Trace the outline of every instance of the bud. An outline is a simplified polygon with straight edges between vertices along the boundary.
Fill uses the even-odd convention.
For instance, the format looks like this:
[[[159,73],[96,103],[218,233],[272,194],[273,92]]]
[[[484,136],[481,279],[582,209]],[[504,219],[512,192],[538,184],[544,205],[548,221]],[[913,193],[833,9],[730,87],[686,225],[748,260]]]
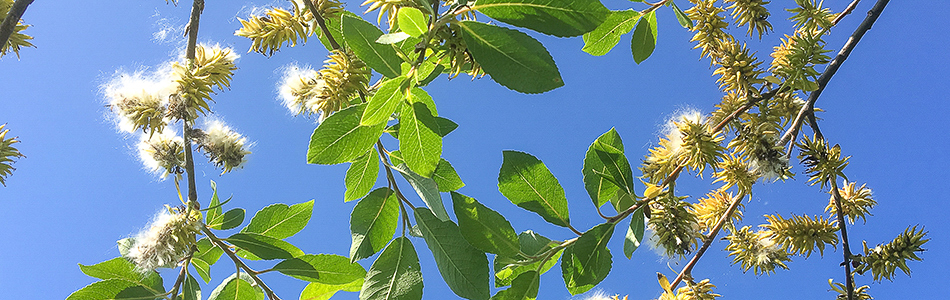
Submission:
[[[207,123],[203,132],[197,132],[193,135],[198,144],[198,148],[204,151],[212,163],[223,170],[222,174],[229,172],[234,168],[240,168],[246,161],[246,155],[252,153],[246,149],[246,138],[234,131],[223,123],[219,121],[212,121]]]
[[[866,221],[866,215],[870,215],[869,211],[878,203],[872,197],[872,191],[864,184],[860,187],[856,189],[856,183],[846,181],[843,187],[839,189],[839,193],[843,199],[841,200],[842,211],[852,225],[859,216],[862,220]],[[833,218],[838,212],[835,203],[833,194],[825,210],[830,213]]]
[[[137,234],[131,247],[126,256],[136,267],[141,272],[149,271],[164,267],[172,267],[187,255],[192,246],[195,245],[196,235],[200,230],[200,213],[195,212],[188,216],[182,208],[170,208],[166,206],[166,210],[159,213],[146,229]]]
[[[185,157],[184,152],[184,143],[182,138],[178,136],[171,129],[165,128],[161,133],[152,135],[143,134],[138,146],[140,158],[148,171],[158,174],[164,179],[169,174],[179,174],[184,166]]]
[[[791,261],[786,251],[771,238],[772,234],[770,231],[765,231],[761,230],[753,233],[748,225],[742,228],[734,231],[724,239],[730,241],[725,250],[730,251],[729,256],[733,256],[733,263],[739,263],[743,271],[754,270],[755,275],[768,274],[773,273],[776,268],[789,269],[784,263]]]
[[[359,92],[365,93],[370,74],[369,68],[352,53],[333,50],[325,62],[324,68],[317,72],[304,68],[293,66],[287,67],[281,88],[281,97],[286,106],[295,114],[320,114],[321,121],[333,113],[349,106],[350,100]]]
[[[700,236],[698,222],[695,216],[689,212],[690,204],[684,201],[685,197],[677,197],[672,195],[672,193],[667,193],[651,203],[652,213],[648,223],[650,228],[654,231],[657,245],[665,249],[665,254],[669,257],[677,256],[682,257],[692,252],[698,244],[698,239]]]
[[[25,157],[12,145],[20,142],[17,137],[5,138],[10,129],[3,129],[7,124],[0,124],[0,184],[5,185],[5,179],[16,169],[12,167],[13,160],[20,157]]]
[[[784,249],[790,253],[809,257],[816,248],[822,256],[826,244],[836,246],[839,240],[836,233],[838,229],[831,219],[825,219],[819,215],[814,218],[807,216],[793,216],[787,220],[780,215],[766,215],[768,223],[761,226],[771,231],[771,238]]]

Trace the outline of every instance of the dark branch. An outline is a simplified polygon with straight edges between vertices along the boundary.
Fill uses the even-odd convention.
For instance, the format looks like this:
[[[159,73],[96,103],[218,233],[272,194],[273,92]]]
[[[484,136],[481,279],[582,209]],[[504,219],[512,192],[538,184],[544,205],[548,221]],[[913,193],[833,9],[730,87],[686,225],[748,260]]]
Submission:
[[[25,12],[27,8],[34,0],[17,0],[12,5],[8,14],[0,26],[0,48],[6,45],[15,28],[16,24],[18,24],[22,16]]]
[[[682,270],[671,284],[671,290],[676,288],[679,283],[683,280],[685,276],[688,276],[695,265],[710,246],[715,239],[721,229],[731,217],[734,212],[745,196],[741,194],[736,196],[724,214],[720,218],[710,233],[705,238],[702,246]]]

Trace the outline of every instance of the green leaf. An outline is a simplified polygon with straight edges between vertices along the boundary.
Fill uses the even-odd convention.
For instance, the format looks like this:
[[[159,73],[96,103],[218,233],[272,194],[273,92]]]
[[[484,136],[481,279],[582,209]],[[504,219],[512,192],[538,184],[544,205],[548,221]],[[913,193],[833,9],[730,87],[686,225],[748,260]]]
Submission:
[[[641,207],[634,211],[631,216],[630,225],[625,236],[623,249],[625,256],[629,259],[631,258],[632,254],[640,245],[643,240],[645,225],[643,208]]]
[[[117,243],[117,247],[122,257],[127,257],[129,251],[134,244],[134,238],[126,238],[119,240],[115,243]]]
[[[641,63],[649,57],[653,52],[656,46],[657,36],[657,24],[655,11],[651,11],[651,12],[642,17],[637,24],[631,41],[631,46],[634,59],[637,64]]]
[[[205,220],[205,224],[212,224],[212,220],[220,219],[222,215],[222,208],[219,199],[216,186],[216,182],[212,180],[211,182],[211,186],[213,193],[208,207],[211,208],[207,210]]]
[[[365,104],[353,106],[335,113],[326,118],[313,132],[307,153],[308,163],[315,164],[338,164],[354,160],[368,151],[376,142],[382,133],[385,123],[369,126],[360,126],[360,119],[366,106]]]
[[[525,209],[539,214],[548,222],[560,226],[568,227],[570,223],[567,202],[563,189],[554,176],[541,161],[531,155],[526,153],[508,150],[503,152],[504,157],[498,180],[500,192],[513,203]]]
[[[624,154],[622,143],[618,134],[612,128],[611,132],[605,133],[605,135],[610,135],[610,137],[603,140],[599,139],[592,144],[591,149],[599,159],[600,164],[604,166],[604,169],[592,168],[596,173],[603,169],[609,177],[613,179],[612,182],[622,190],[628,193],[632,193],[634,187],[633,174],[629,163]],[[602,200],[601,204],[607,201]]]
[[[360,60],[364,61],[367,65],[381,74],[390,78],[394,78],[400,76],[400,64],[402,61],[391,46],[377,43],[375,42],[383,33],[379,28],[356,15],[344,14],[342,18],[343,31],[343,35],[349,47]]]
[[[371,149],[367,153],[353,161],[346,173],[345,180],[346,191],[344,197],[345,202],[361,198],[371,191],[377,179],[379,170],[379,159],[375,152]]]
[[[181,299],[186,300],[201,300],[201,289],[199,284],[195,278],[189,273],[186,273],[186,278],[183,283],[181,290],[182,290]]]
[[[456,224],[451,221],[442,221],[436,218],[427,208],[415,208],[415,219],[434,258],[441,275],[451,290],[461,297],[473,300],[481,300],[488,299],[490,295],[488,262],[485,253],[471,246],[462,236]]]
[[[112,279],[122,279],[146,287],[153,293],[160,294],[165,292],[162,277],[156,272],[151,270],[143,273],[136,270],[134,265],[125,258],[119,257],[93,265],[85,265],[79,264],[81,271],[85,274],[92,277],[103,280]]]
[[[207,225],[209,228],[219,230],[226,230],[234,228],[239,226],[243,223],[245,216],[245,210],[242,208],[235,208],[230,210],[229,210],[222,215],[217,215],[213,216],[214,218],[209,214]]]
[[[358,292],[363,284],[362,277],[361,279],[348,284],[338,285],[331,285],[314,282],[308,284],[301,293],[300,300],[329,300],[337,291]]]
[[[673,1],[669,1],[676,17],[681,26],[687,29],[691,30],[693,26],[693,22],[684,11],[679,8]]]
[[[496,20],[509,24],[534,30],[543,33],[561,37],[568,37],[577,36],[593,30],[606,19],[609,11],[599,0],[480,0],[475,2],[472,8]]]
[[[240,274],[244,276],[237,276],[233,275],[224,280],[220,285],[213,290],[209,296],[208,300],[262,300],[265,296],[259,289],[252,286],[248,279],[245,279],[246,274],[242,273]]]
[[[513,281],[510,288],[500,291],[490,299],[497,300],[536,300],[539,289],[539,275],[537,271],[531,270],[517,276]]]
[[[418,257],[409,239],[405,237],[400,237],[393,240],[372,265],[367,273],[365,281],[360,292],[360,300],[380,299],[395,300],[422,300],[423,286],[423,279]]]
[[[152,299],[160,297],[159,294],[154,293],[148,288],[130,281],[121,279],[109,279],[93,283],[74,292],[67,297],[66,300],[95,300],[118,299]]]
[[[350,283],[364,278],[366,271],[358,264],[350,262],[350,259],[339,255],[324,254],[312,255],[308,254],[294,258],[285,260],[275,265],[273,269],[289,276],[306,281],[334,285],[341,285]]]
[[[400,115],[399,145],[403,158],[410,169],[424,177],[431,177],[439,163],[442,150],[442,137],[432,128],[439,128],[434,117],[435,113],[421,101],[410,101],[409,105],[403,105]],[[420,89],[413,89],[413,93],[424,92]]]
[[[405,164],[399,164],[401,165],[391,167],[400,173],[407,180],[427,206],[439,219],[445,221],[450,220],[443,203],[436,183],[433,179],[423,177],[410,170]]]
[[[411,37],[410,35],[404,32],[394,32],[396,33],[384,34],[377,38],[376,42],[380,44],[393,44],[398,43],[407,39]]]
[[[405,77],[396,77],[398,78],[389,79],[381,83],[380,87],[369,101],[366,108],[361,117],[360,125],[365,126],[375,125],[381,123],[386,123],[406,97],[403,93],[404,87]]]
[[[566,248],[561,260],[562,273],[566,286],[571,294],[575,295],[586,292],[602,281],[610,271],[612,263],[610,251],[606,247],[614,229],[614,223],[603,223],[582,234],[574,244]]]
[[[211,241],[207,238],[202,238],[196,242],[197,250],[193,256],[192,263],[195,269],[205,282],[206,283],[210,282],[210,266],[216,263],[224,251],[213,245]]]
[[[505,87],[523,93],[540,93],[552,90],[564,85],[554,60],[543,45],[533,38],[519,31],[473,21],[463,21],[458,23],[463,31],[462,35],[471,54],[476,61],[493,80]]]
[[[584,34],[583,37],[585,44],[581,50],[595,56],[601,56],[606,54],[618,44],[622,35],[630,32],[640,18],[640,13],[631,9],[621,11],[612,11],[601,25],[592,31]]]
[[[428,18],[418,9],[411,7],[403,7],[398,10],[397,17],[397,21],[400,29],[404,32],[414,37],[418,37],[424,34],[428,31]]]
[[[346,41],[344,38],[342,28],[342,18],[344,15],[348,15],[352,17],[359,18],[359,16],[349,11],[343,11],[340,17],[332,19],[324,18],[329,31],[334,38],[334,40],[341,44],[342,47],[347,48]],[[323,31],[318,29],[313,31],[314,33],[325,47],[327,51],[331,51],[334,49],[324,34]]]
[[[456,129],[458,126],[457,124],[449,119],[441,117],[435,117],[437,128],[429,128],[431,129],[439,134],[440,137],[444,137]],[[390,127],[389,129],[394,137],[398,139],[399,128],[402,126],[398,123]],[[395,162],[392,164],[396,164]]]
[[[449,162],[445,159],[441,159],[436,169],[431,178],[436,182],[439,192],[448,192],[457,190],[465,186],[458,174]]]
[[[512,285],[514,279],[526,272],[540,270],[541,275],[552,268],[557,262],[563,253],[563,249],[554,253],[541,267],[541,261],[536,261],[526,265],[518,261],[523,258],[514,258],[510,257],[496,256],[494,261],[495,279],[495,286],[498,287]],[[535,257],[540,256],[545,252],[560,244],[529,230],[518,235],[521,252]]]
[[[613,174],[609,169],[613,169],[617,166],[608,167],[604,162],[610,162],[612,166],[616,161],[611,162],[603,160],[602,157],[622,159],[626,163],[626,159],[623,155],[623,145],[619,135],[613,128],[597,138],[589,147],[586,153],[582,170],[585,187],[595,206],[599,207],[609,201],[621,188],[606,178],[597,173],[606,173]],[[632,190],[632,172],[628,162],[622,176],[629,180]]]
[[[476,248],[485,252],[508,256],[514,256],[518,254],[520,249],[516,233],[509,223],[502,215],[480,203],[475,199],[456,192],[451,192],[455,214],[458,219],[459,228],[462,235],[468,242]]]
[[[273,204],[266,207],[257,212],[250,222],[241,232],[252,233],[256,233],[278,239],[284,239],[294,235],[305,227],[309,221],[312,215],[314,199],[303,203],[295,204],[291,206],[281,203]]]
[[[383,249],[388,242],[392,239],[398,225],[399,209],[399,200],[389,188],[383,187],[375,190],[366,197],[358,202],[354,208],[350,218],[350,228],[352,240],[349,256],[352,263],[373,255]]]
[[[617,195],[609,199],[611,203],[617,213],[624,211],[633,206],[636,202],[635,195],[632,195],[618,189]]]
[[[303,251],[291,244],[282,240],[268,236],[256,233],[242,233],[233,234],[225,240],[245,251],[249,252],[258,258],[267,260],[278,259],[288,259],[304,255]]]

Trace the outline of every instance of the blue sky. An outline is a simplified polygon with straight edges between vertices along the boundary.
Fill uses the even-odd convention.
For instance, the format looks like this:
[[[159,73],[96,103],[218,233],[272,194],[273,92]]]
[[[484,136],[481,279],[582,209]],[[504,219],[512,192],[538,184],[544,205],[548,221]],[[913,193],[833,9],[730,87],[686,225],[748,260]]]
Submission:
[[[136,234],[164,204],[177,204],[174,183],[145,172],[133,148],[137,138],[117,132],[99,88],[119,70],[134,71],[158,65],[176,55],[183,43],[178,30],[159,40],[154,34],[168,26],[179,27],[187,22],[191,2],[176,7],[157,1],[36,1],[23,16],[36,47],[0,59],[0,121],[23,141],[18,147],[27,156],[14,164],[17,169],[0,193],[0,290],[9,299],[58,299],[94,281],[80,272],[76,264],[93,264],[118,256],[115,241]],[[583,187],[581,168],[585,151],[595,138],[615,126],[625,142],[627,156],[636,164],[655,142],[662,124],[677,111],[691,107],[709,113],[721,95],[708,64],[688,42],[691,34],[678,26],[670,10],[660,10],[659,44],[652,58],[636,66],[629,51],[629,34],[607,56],[593,57],[580,51],[581,38],[561,39],[531,33],[549,48],[567,85],[542,95],[524,95],[505,89],[487,77],[473,81],[464,76],[448,81],[442,77],[426,88],[438,105],[440,115],[453,120],[461,126],[445,139],[443,157],[451,162],[467,185],[459,191],[506,215],[517,231],[531,229],[553,239],[569,239],[573,234],[511,204],[497,190],[497,178],[504,149],[523,150],[543,160],[565,188],[575,226],[583,230],[600,222]],[[922,224],[930,233],[923,262],[911,262],[912,278],[899,273],[892,282],[872,283],[869,275],[855,278],[877,299],[938,298],[947,279],[948,205],[950,187],[947,183],[950,107],[946,91],[950,84],[950,37],[945,31],[950,4],[945,1],[893,1],[818,100],[823,134],[853,159],[846,171],[850,179],[870,186],[878,203],[867,223],[848,227],[854,251],[859,251],[861,239],[872,245],[893,239],[909,225]],[[216,94],[213,114],[255,142],[247,167],[223,176],[206,162],[197,164],[199,196],[205,204],[210,196],[209,180],[216,181],[221,193],[235,197],[229,205],[253,212],[272,203],[317,202],[309,228],[289,239],[308,253],[348,254],[350,239],[348,217],[356,202],[342,202],[344,165],[320,166],[305,164],[306,147],[315,124],[312,119],[292,116],[277,100],[278,69],[292,62],[320,67],[327,51],[316,43],[285,49],[270,58],[246,51],[251,41],[232,34],[253,6],[288,5],[285,1],[209,1],[202,19],[199,41],[232,46],[241,54],[231,90]],[[840,248],[806,259],[796,256],[789,269],[769,276],[746,275],[726,257],[725,242],[716,242],[693,272],[698,279],[709,278],[727,298],[831,298],[826,279],[842,280]],[[622,256],[622,230],[618,230],[609,246],[614,256],[613,271],[595,290],[642,300],[658,297],[657,270],[673,277],[685,262],[665,259],[644,247],[629,260]],[[784,183],[757,184],[747,205],[745,225],[761,224],[764,214],[821,214],[829,197],[799,177]],[[422,239],[413,239],[425,275],[425,299],[455,298],[440,277]],[[874,1],[865,1],[832,32],[828,46],[837,51]],[[557,268],[542,276],[540,299],[570,299]],[[268,273],[263,278],[285,299],[296,299],[305,283]],[[711,180],[686,177],[680,180],[680,192],[697,198],[713,187]],[[781,35],[773,33],[760,41],[750,41],[763,61]],[[790,27],[779,7],[789,1],[773,1],[771,22],[780,33]],[[234,268],[224,259],[212,268],[215,278],[205,295]],[[628,1],[604,0],[606,6],[617,9],[632,6]],[[835,10],[843,9],[847,1],[825,1]],[[343,293],[337,299],[358,299],[357,293]],[[349,2],[346,9],[361,12],[357,2]],[[166,285],[172,285],[174,274],[166,272]],[[262,270],[271,264],[253,264]]]

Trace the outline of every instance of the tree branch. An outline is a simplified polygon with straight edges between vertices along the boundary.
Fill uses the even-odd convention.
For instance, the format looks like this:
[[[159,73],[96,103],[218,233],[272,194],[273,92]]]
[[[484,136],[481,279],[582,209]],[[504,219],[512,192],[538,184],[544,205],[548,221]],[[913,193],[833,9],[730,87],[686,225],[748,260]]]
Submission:
[[[876,21],[889,1],[890,0],[878,0],[869,12],[867,17],[854,32],[837,55],[824,71],[817,81],[818,89],[812,92],[805,104],[799,112],[790,128],[782,137],[778,144],[784,146],[796,137],[800,129],[805,117],[809,117],[810,123],[815,124],[814,119],[814,105],[824,89],[840,67],[842,63],[846,60],[860,40]]]
[[[188,121],[184,119],[183,124],[183,138],[185,145],[185,167],[188,183],[188,197],[190,206],[198,206],[195,178],[194,163],[190,134],[192,129]],[[199,26],[200,16],[203,11],[204,5],[204,0],[194,0],[190,19],[186,31],[188,35],[188,44],[186,50],[186,57],[190,69],[195,59],[197,43],[197,35]]]
[[[330,32],[326,24],[325,20],[319,12],[311,0],[303,0],[307,8],[313,15],[315,20],[323,33],[326,37],[332,48],[336,50],[342,50],[341,46],[335,39]]]
[[[12,5],[8,14],[0,26],[0,48],[6,45],[16,26],[29,5],[34,1],[32,0],[17,0]]]
[[[187,269],[189,265],[196,247],[193,246],[189,251],[188,255],[184,258],[181,270],[178,276],[171,292],[171,300],[176,300],[177,298],[178,292],[188,272]]]
[[[221,239],[216,236],[205,226],[201,226],[202,231],[216,247],[222,249],[225,254],[227,254],[239,269],[243,269],[264,291],[269,299],[276,300],[281,300],[258,276],[259,272],[252,269],[248,266],[239,258],[230,249]]]
[[[678,275],[671,284],[671,290],[676,288],[679,283],[688,275],[699,260],[715,239],[721,229],[724,225],[731,217],[734,212],[745,196],[744,194],[739,194],[734,199],[724,214],[720,218],[710,233],[705,237],[703,246],[700,248]]]
[[[843,199],[839,192],[836,178],[831,179],[831,188],[837,214],[838,226],[842,240],[844,261],[842,263],[845,267],[846,285],[848,300],[854,300],[854,288],[853,277],[851,273],[851,264],[850,262],[852,254],[850,250],[849,242],[846,225],[841,203],[842,199]]]

